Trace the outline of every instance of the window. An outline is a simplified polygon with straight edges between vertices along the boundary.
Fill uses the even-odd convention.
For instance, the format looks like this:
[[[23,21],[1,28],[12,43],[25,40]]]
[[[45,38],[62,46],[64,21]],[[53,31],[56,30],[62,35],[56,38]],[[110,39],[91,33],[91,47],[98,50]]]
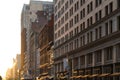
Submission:
[[[85,22],[83,22],[83,31],[85,28]]]
[[[113,31],[113,21],[111,19],[109,22],[109,32],[112,33]]]
[[[89,33],[87,33],[87,43],[89,43]]]
[[[66,34],[65,37],[65,41],[69,40],[68,39],[68,34]]]
[[[77,27],[74,29],[75,35],[78,34],[79,27]]]
[[[61,34],[64,34],[64,27],[62,27],[61,30]]]
[[[89,19],[87,19],[87,27],[91,26],[89,24]]]
[[[79,8],[79,3],[78,0],[76,4],[75,2],[74,8],[75,6],[75,10],[76,12]]]
[[[87,64],[90,65],[92,64],[92,58],[93,60],[92,55],[92,53],[88,53],[87,56]]]
[[[85,17],[85,7],[83,10],[83,17]]]
[[[93,20],[91,15],[90,20],[90,26],[93,24]]]
[[[56,22],[57,20],[57,16],[56,14],[54,18],[55,20]]]
[[[101,10],[95,14],[95,20],[97,21],[101,19],[102,17],[102,11]]]
[[[65,53],[68,52],[68,45],[65,45]]]
[[[77,14],[74,18],[75,24],[78,22],[79,22],[79,15]]]
[[[61,26],[64,22],[64,15],[61,19]]]
[[[64,5],[61,9],[61,16],[64,12]]]
[[[117,44],[117,60],[120,60],[120,44]]]
[[[61,38],[61,43],[65,42],[64,41],[64,37]]]
[[[73,42],[70,42],[69,46],[70,50],[73,50]]]
[[[55,12],[57,12],[57,6],[55,6]]]
[[[99,14],[99,21],[102,17],[102,11],[100,9]]]
[[[108,6],[109,5],[105,6],[105,16],[108,15]]]
[[[85,36],[83,34],[83,45],[85,45]]]
[[[65,26],[65,31],[69,30],[68,29],[68,23],[66,23]]]
[[[72,18],[69,22],[70,29],[73,25],[73,20]]]
[[[95,38],[97,41],[98,37],[98,29],[96,27],[95,32]]]
[[[65,4],[65,10],[69,9],[68,8],[68,0]]]
[[[83,13],[81,9],[80,14],[80,19],[84,18],[83,17]]]
[[[58,21],[58,27],[60,27],[60,21]]]
[[[87,5],[87,13],[89,14],[93,9],[93,2],[89,2],[91,3]]]
[[[75,49],[78,48],[79,44],[78,41],[80,40],[76,39],[74,42],[74,45]]]
[[[94,32],[90,31],[90,42],[94,41],[93,40],[93,33]]]
[[[112,60],[113,58],[112,59],[113,55],[113,47],[109,47],[105,48],[105,60]]]
[[[95,20],[98,21],[98,13],[96,13],[95,16]]]
[[[95,52],[95,63],[98,63],[102,61],[102,50],[99,50]]]
[[[100,25],[99,30],[99,38],[103,37],[102,36],[102,27]]]
[[[73,36],[73,32],[72,30],[69,34],[70,38],[74,37]]]
[[[73,2],[73,0],[70,0],[70,6]]]
[[[85,36],[84,35],[80,37],[80,46],[86,45],[85,44]]]
[[[84,55],[80,57],[80,65],[85,65],[85,56]]]
[[[108,31],[108,23],[105,23],[105,34],[108,35],[109,34]]]
[[[88,15],[90,10],[89,9],[89,3],[87,6],[87,11]]]
[[[79,61],[78,57],[76,58],[74,58],[73,61],[73,66],[74,64],[73,69],[78,69],[78,59]]]
[[[117,16],[117,25],[119,31],[120,29],[120,16]]]
[[[55,24],[55,32],[57,29],[57,24]]]
[[[85,2],[85,0],[80,0],[80,5],[82,6]]]
[[[90,13],[93,9],[93,2],[90,2]]]
[[[95,0],[95,6],[98,7],[102,2],[102,0]]]
[[[64,0],[61,0],[61,4],[65,3],[64,2]]]
[[[65,13],[65,20],[69,19],[68,18],[68,13],[69,12]]]
[[[117,0],[117,7],[120,8],[120,0]]]
[[[70,10],[70,16],[74,15],[73,14],[73,6]]]
[[[109,5],[109,8],[110,12],[109,10],[110,14],[113,10],[113,3],[112,1]]]

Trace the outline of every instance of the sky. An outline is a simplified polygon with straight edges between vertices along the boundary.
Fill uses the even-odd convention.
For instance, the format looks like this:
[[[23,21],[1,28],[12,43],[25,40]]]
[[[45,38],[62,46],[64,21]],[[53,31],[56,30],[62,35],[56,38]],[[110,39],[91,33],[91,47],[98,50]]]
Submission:
[[[20,41],[21,35],[20,31],[21,27],[21,23],[20,21],[22,8],[23,6],[23,4],[29,4],[29,0],[1,0],[0,3],[0,75],[3,77],[5,77],[6,73],[6,70],[12,66],[13,58],[17,57],[16,56],[16,54],[20,54],[21,45]],[[43,1],[53,1],[51,0],[40,0]]]

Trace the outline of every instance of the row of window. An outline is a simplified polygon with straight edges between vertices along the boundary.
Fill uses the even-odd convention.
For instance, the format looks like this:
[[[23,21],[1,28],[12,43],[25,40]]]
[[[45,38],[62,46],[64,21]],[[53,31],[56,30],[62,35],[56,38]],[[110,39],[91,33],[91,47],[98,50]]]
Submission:
[[[120,30],[120,25],[119,27],[120,21],[120,16],[117,16],[116,21],[115,21],[117,24],[116,28],[115,27],[113,23],[114,23],[112,19],[104,23],[104,25],[100,25],[96,28],[93,29],[95,30],[92,30],[81,36],[78,43],[76,43],[80,45],[78,46],[82,46],[86,44],[101,38],[104,36],[106,36],[118,30]],[[73,37],[83,30],[85,29],[85,25],[84,27],[85,23],[82,23],[82,25],[81,23],[79,27],[78,25],[75,29],[74,27],[74,30],[72,30],[67,34],[60,39],[55,42],[55,46],[58,46],[69,39]],[[57,35],[60,36],[63,34],[64,34],[65,31],[68,30],[68,25],[67,23],[64,29],[64,27],[60,28],[62,29],[58,31],[58,34],[55,34],[55,40],[57,37]],[[116,29],[117,27],[117,30],[114,29]]]
[[[74,61],[71,61],[73,65],[72,69],[73,68],[74,69],[78,69],[79,67],[84,68],[86,64],[87,67],[93,66],[93,62],[95,66],[100,66],[102,64],[102,60],[104,60],[104,63],[108,63],[109,61],[109,64],[113,63],[113,54],[114,56],[116,52],[116,58],[115,58],[118,62],[120,59],[120,44],[116,44],[118,45],[108,47],[103,49],[98,50],[87,54],[85,55],[79,56],[81,57],[76,57],[72,59]],[[105,73],[107,72],[109,71],[105,71]],[[108,68],[107,66],[106,68]]]
[[[79,8],[80,7],[85,4],[86,1],[85,0],[80,0],[80,4],[79,4],[79,1],[76,2],[74,5],[74,10],[77,11]],[[59,10],[61,6],[61,8],[63,3],[64,3],[64,0],[62,0],[58,2],[58,5],[55,6],[55,12],[57,12],[57,10]],[[69,6],[74,3],[74,0],[70,0],[65,3],[65,10],[67,10],[69,5]],[[89,5],[86,6],[88,7],[88,14],[90,11],[92,11],[93,8],[93,2],[90,3]],[[102,4],[102,0],[95,0],[95,7],[98,7],[100,4]],[[56,4],[56,0],[55,0],[55,4]],[[80,5],[80,6],[79,6]]]
[[[74,20],[73,17],[70,21],[69,19],[69,25],[68,25],[70,28],[74,26],[73,25],[79,22],[79,19],[82,19],[85,17],[85,8],[83,8],[80,12],[80,18],[79,18],[79,14],[77,14],[74,16]],[[64,24],[65,21],[69,18],[68,13],[67,11],[65,14],[65,19],[64,16],[61,18],[62,19],[58,21],[58,25],[56,22],[55,26],[55,30],[57,30],[57,28],[61,27],[62,24]],[[102,10],[99,10],[99,11],[95,13],[95,21],[94,22],[96,22],[100,20],[101,20],[102,16],[103,18],[102,14]],[[93,17],[92,15],[91,17],[87,19],[87,23],[86,27],[88,27],[93,24]],[[109,9],[111,11],[113,11],[113,7],[112,9],[113,5],[113,2],[109,3],[110,8]],[[73,15],[73,6],[70,10],[70,15]],[[108,8],[107,10],[105,6],[105,13],[106,11],[105,16],[107,14],[108,15]],[[111,13],[110,11],[109,13]],[[66,22],[65,26],[66,24],[67,24]],[[59,35],[58,37],[60,37]],[[107,4],[107,6],[108,6],[108,5]],[[63,26],[63,27],[64,27],[64,26]]]

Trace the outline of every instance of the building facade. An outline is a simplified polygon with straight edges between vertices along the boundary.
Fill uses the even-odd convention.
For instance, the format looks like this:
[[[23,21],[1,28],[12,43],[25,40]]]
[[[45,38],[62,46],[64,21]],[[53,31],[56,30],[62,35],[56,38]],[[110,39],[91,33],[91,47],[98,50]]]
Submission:
[[[58,80],[67,78],[69,80],[77,80],[75,79],[82,80],[119,80],[120,78],[120,51],[119,53],[120,45],[120,35],[119,37],[120,31],[120,1],[118,0],[54,0],[55,5],[54,6],[54,50],[55,72],[56,77],[55,80],[59,79]]]
[[[36,45],[37,42],[36,41],[37,39],[36,34],[33,29],[32,27],[33,27],[32,23],[35,22],[36,22],[37,18],[37,11],[44,11],[53,12],[53,4],[52,2],[42,1],[30,0],[30,3],[29,4],[25,4],[23,7],[22,13],[21,16],[21,29],[22,27],[21,32],[21,52],[22,56],[21,54],[22,59],[20,60],[22,60],[21,63],[22,71],[21,73],[23,77],[32,78],[30,77],[35,78],[36,76],[36,67],[40,65],[36,62],[37,60],[37,58],[36,58],[39,52],[39,48]],[[38,71],[39,73],[39,70]]]
[[[54,31],[53,25],[53,21],[54,23],[53,18],[53,14],[51,20],[46,18],[47,19],[47,23],[44,25],[43,26],[41,30],[40,31],[39,38],[38,36],[39,42],[40,56],[40,73],[39,78],[42,79],[47,79],[52,78],[53,74],[54,76],[53,69],[53,58],[52,60],[53,56],[53,47],[52,49],[53,45],[53,29]],[[47,16],[45,15],[44,15],[45,17]]]

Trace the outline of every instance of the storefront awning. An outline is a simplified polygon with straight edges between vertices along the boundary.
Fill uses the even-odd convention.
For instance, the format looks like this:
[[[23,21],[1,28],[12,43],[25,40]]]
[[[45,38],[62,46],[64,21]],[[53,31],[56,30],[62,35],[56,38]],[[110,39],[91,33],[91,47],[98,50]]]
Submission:
[[[119,73],[114,73],[109,76],[116,76],[120,75],[120,71]]]
[[[104,77],[110,75],[110,73],[107,73],[99,75],[99,77]]]
[[[96,77],[100,74],[95,74],[88,76],[91,78]]]
[[[86,75],[82,76],[82,78],[86,78],[90,76],[91,75]]]
[[[83,76],[81,75],[77,76],[75,77],[77,78],[81,78]]]

